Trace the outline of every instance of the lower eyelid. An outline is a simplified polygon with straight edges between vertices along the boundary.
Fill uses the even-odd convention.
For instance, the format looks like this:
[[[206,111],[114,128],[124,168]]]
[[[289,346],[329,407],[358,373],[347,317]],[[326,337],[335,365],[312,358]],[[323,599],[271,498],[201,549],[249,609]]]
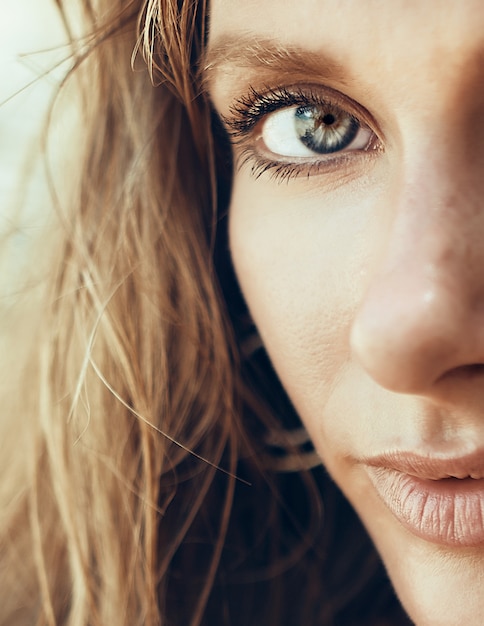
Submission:
[[[263,176],[278,183],[300,178],[304,181],[313,177],[323,177],[324,185],[338,186],[345,183],[355,177],[361,169],[363,158],[367,164],[368,159],[372,160],[381,152],[381,146],[375,142],[366,151],[341,152],[326,158],[303,158],[290,160],[283,157],[279,158],[275,155],[269,155],[251,147],[244,148],[240,145],[236,157],[236,166],[237,170],[248,168],[252,177],[257,179]]]

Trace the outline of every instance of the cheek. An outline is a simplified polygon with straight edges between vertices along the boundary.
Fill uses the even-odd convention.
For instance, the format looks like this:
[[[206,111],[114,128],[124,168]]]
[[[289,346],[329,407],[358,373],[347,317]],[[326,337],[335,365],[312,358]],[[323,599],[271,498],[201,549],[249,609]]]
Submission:
[[[347,189],[325,194],[316,188],[308,189],[308,181],[293,181],[289,184],[252,180],[240,171],[235,182],[231,206],[230,231],[232,256],[241,287],[259,332],[280,379],[310,432],[323,426],[322,412],[335,386],[339,385],[346,365],[351,359],[349,348],[349,335],[354,314],[366,283],[368,254],[378,239],[378,233],[370,225],[375,222],[369,218],[374,209],[368,194],[348,193]]]

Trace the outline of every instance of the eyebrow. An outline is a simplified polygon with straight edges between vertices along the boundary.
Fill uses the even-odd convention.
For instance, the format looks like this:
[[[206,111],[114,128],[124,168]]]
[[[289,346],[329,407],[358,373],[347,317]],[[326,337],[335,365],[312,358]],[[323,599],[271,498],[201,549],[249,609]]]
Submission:
[[[308,50],[299,46],[292,45],[286,46],[276,40],[268,38],[261,39],[244,35],[225,35],[209,45],[202,69],[202,84],[204,89],[210,91],[213,85],[220,75],[232,73],[233,69],[250,70],[259,74],[261,79],[268,75],[276,73],[280,76],[306,80],[311,79],[336,81],[341,86],[347,85],[351,80],[341,64],[325,52]]]

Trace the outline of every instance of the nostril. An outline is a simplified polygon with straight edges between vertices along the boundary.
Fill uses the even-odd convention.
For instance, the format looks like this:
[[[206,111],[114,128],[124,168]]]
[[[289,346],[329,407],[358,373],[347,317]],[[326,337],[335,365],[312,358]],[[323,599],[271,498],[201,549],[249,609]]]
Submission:
[[[484,363],[476,363],[462,366],[456,369],[461,371],[463,375],[469,377],[473,377],[478,375],[482,375],[484,372]]]
[[[475,364],[470,364],[459,366],[450,370],[446,372],[440,377],[439,381],[441,381],[451,377],[455,379],[468,380],[484,375],[484,363],[473,363]]]

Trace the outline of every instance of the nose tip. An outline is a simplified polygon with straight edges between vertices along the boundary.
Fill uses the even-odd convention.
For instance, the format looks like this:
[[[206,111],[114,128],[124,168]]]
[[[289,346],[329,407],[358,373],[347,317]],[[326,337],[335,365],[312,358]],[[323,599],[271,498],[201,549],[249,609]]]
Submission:
[[[354,320],[351,333],[351,344],[352,352],[369,375],[381,386],[392,391],[403,393],[424,394],[431,390],[438,381],[446,376],[467,371],[477,371],[479,365],[484,362],[484,336],[480,311],[481,307],[473,306],[443,286],[431,286],[416,293],[401,275],[381,279],[371,286]]]
[[[449,329],[445,328],[444,320],[436,316],[432,306],[434,298],[431,292],[424,293],[418,298],[412,298],[401,290],[402,284],[395,288],[396,279],[390,281],[382,281],[371,287],[357,315],[352,328],[351,339],[352,350],[365,370],[378,384],[387,389],[404,393],[416,393],[432,384],[439,377],[441,369],[449,360],[452,354],[452,348],[449,344]]]

